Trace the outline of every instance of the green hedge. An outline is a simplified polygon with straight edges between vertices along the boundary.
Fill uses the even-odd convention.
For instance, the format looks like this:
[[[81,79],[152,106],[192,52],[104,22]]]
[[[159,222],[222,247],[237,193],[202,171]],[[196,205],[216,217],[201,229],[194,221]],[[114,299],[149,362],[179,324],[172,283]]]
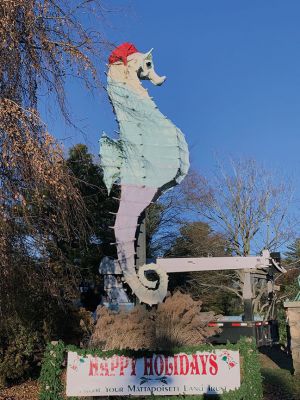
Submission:
[[[175,354],[181,352],[188,354],[198,351],[213,351],[217,349],[239,350],[240,355],[243,359],[242,383],[239,389],[227,392],[221,395],[211,395],[159,396],[155,396],[155,400],[174,400],[174,397],[187,399],[191,398],[204,399],[212,399],[216,398],[224,400],[259,400],[263,399],[262,384],[262,380],[258,355],[254,342],[247,338],[243,338],[236,344],[230,344],[218,346],[205,345],[201,345],[194,347],[182,347],[174,349],[164,354]],[[101,357],[108,357],[116,354],[130,356],[138,358],[147,355],[151,354],[151,352],[145,351],[120,350],[112,351],[102,351],[98,349],[81,349],[74,346],[65,346],[63,342],[48,344],[44,357],[40,377],[40,391],[39,400],[63,400],[63,385],[61,379],[61,375],[66,353],[68,351],[74,351],[83,356],[90,354]],[[69,398],[75,400],[78,398]],[[133,396],[138,399],[138,396]]]

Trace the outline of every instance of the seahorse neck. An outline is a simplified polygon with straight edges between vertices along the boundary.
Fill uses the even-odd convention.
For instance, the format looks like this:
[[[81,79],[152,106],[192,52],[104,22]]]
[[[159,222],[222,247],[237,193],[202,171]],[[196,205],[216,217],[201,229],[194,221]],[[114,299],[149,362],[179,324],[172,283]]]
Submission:
[[[108,71],[108,78],[114,82],[118,83],[123,84],[125,88],[132,91],[141,96],[146,98],[150,98],[147,89],[144,88],[141,83],[134,68],[130,65],[112,64]]]

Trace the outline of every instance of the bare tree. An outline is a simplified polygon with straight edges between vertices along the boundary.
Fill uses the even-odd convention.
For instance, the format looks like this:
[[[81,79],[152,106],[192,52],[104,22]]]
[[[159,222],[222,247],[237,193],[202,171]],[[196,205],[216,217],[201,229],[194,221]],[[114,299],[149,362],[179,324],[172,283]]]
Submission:
[[[279,248],[290,240],[293,234],[293,227],[289,218],[291,203],[293,199],[291,187],[287,182],[281,182],[273,175],[253,160],[235,161],[231,160],[229,169],[220,163],[216,172],[209,181],[194,171],[182,185],[182,194],[183,204],[199,218],[207,222],[226,239],[228,251],[232,254],[240,256],[246,256],[259,253],[263,249],[275,250]],[[224,285],[222,281],[218,282],[201,282],[201,273],[197,280],[197,284],[208,287],[235,292],[238,297],[245,298],[245,278],[250,285],[249,277],[244,270],[234,272],[235,278],[231,280],[231,286]],[[252,303],[254,312],[259,312],[267,302],[267,285],[265,280],[254,279],[252,283],[255,296]]]
[[[89,88],[101,86],[96,67],[106,47],[101,33],[91,29],[90,21],[84,28],[82,15],[102,15],[101,1],[33,0],[2,0],[0,4],[0,279],[0,338],[2,355],[0,367],[3,359],[7,361],[3,355],[14,339],[19,326],[23,327],[19,332],[28,332],[28,339],[38,340],[45,332],[45,327],[58,309],[49,305],[54,298],[65,304],[64,299],[70,297],[74,281],[74,266],[64,256],[64,243],[80,240],[84,240],[88,227],[86,223],[84,203],[76,186],[76,182],[64,159],[62,150],[41,120],[38,111],[39,94],[54,96],[64,117],[70,122],[65,100],[64,82],[70,76],[76,76]],[[20,372],[14,371],[12,377],[17,377]],[[22,339],[25,346],[27,339]]]
[[[46,265],[50,247],[52,253],[62,254],[61,243],[83,235],[86,228],[84,213],[84,206],[79,192],[74,185],[75,181],[64,160],[62,151],[56,141],[48,132],[37,111],[40,89],[48,89],[48,95],[54,92],[62,114],[69,121],[69,115],[65,103],[64,82],[69,75],[76,75],[90,88],[96,85],[101,86],[94,61],[99,62],[106,45],[101,33],[84,27],[80,16],[83,12],[103,14],[101,4],[98,0],[69,2],[62,0],[3,0],[0,5],[0,163],[0,232],[2,252],[1,262],[4,266],[1,273],[11,269],[15,246],[19,246],[25,255],[38,256]]]
[[[48,95],[54,93],[61,110],[66,118],[70,119],[66,108],[64,84],[67,78],[71,76],[77,77],[89,88],[101,86],[96,66],[102,58],[107,45],[100,30],[92,29],[90,21],[83,24],[82,15],[87,14],[90,20],[94,15],[98,26],[100,21],[98,17],[103,15],[102,1],[96,0],[77,0],[70,2],[66,0],[3,0],[0,5],[0,55],[1,100],[15,101],[24,108],[36,108],[39,93],[39,89],[48,90]]]
[[[220,164],[214,176],[209,181],[195,172],[183,183],[184,198],[190,210],[208,221],[211,225],[224,234],[228,242],[228,246],[234,254],[243,256],[260,253],[262,249],[273,250],[282,246],[288,242],[293,234],[293,227],[289,218],[289,213],[293,195],[291,185],[286,182],[280,181],[273,175],[253,160],[235,161],[231,160],[229,169]]]
[[[178,233],[181,227],[185,222],[185,217],[181,207],[179,206],[180,202],[180,193],[176,187],[175,189],[167,192],[156,202],[150,205],[147,210],[146,215],[147,252],[147,257],[163,256],[165,252],[169,249],[178,236]]]

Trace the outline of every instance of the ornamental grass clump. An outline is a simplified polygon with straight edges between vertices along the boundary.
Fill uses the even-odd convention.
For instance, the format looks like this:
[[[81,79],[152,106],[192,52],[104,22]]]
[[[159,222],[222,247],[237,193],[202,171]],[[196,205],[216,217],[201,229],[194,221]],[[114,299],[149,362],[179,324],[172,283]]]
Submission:
[[[156,309],[147,310],[146,306],[138,305],[130,312],[122,311],[116,314],[103,307],[98,307],[98,320],[90,342],[90,347],[98,347],[104,350],[119,349],[123,349],[127,348],[135,350],[143,349],[154,350],[166,350],[182,346],[191,346],[206,343],[208,338],[214,335],[218,330],[214,327],[209,327],[208,322],[216,318],[213,312],[201,312],[201,306],[202,302],[193,300],[190,295],[177,292],[166,299],[164,303],[158,305]]]

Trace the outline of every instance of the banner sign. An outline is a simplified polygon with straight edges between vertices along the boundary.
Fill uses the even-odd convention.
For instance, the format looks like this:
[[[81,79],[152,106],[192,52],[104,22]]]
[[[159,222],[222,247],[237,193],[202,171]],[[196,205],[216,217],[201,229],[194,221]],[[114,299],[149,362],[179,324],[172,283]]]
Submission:
[[[171,356],[158,354],[136,358],[120,355],[105,358],[89,355],[83,357],[74,352],[68,352],[67,377],[67,383],[66,392],[67,396],[120,396],[137,395],[141,396],[150,395],[173,395],[186,394],[199,395],[204,393],[211,394],[221,394],[226,391],[240,388],[240,370],[239,351],[233,351],[216,349],[212,352],[196,352],[192,354],[179,353]]]

